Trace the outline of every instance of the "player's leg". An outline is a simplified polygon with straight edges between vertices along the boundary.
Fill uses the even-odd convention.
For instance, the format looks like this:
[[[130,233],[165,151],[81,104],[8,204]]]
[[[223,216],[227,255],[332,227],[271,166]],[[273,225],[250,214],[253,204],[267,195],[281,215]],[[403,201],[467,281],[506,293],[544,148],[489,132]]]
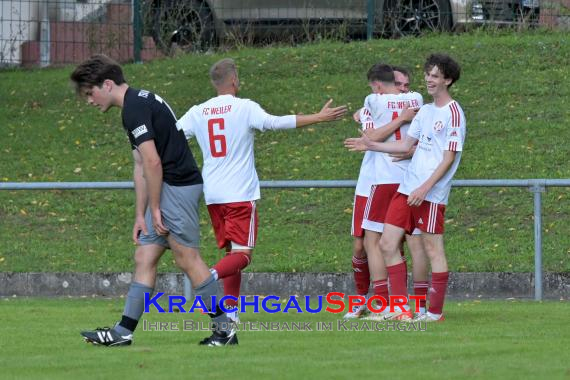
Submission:
[[[399,301],[402,302],[408,298],[407,283],[407,270],[405,262],[402,259],[400,252],[400,243],[404,236],[405,232],[403,228],[386,223],[384,226],[384,231],[380,240],[379,245],[381,254],[385,261],[387,275],[389,279],[391,288],[391,297],[400,297]],[[410,320],[411,316],[408,305],[401,307],[396,307],[392,310],[393,305],[391,301],[390,314],[386,316],[386,319],[406,320]]]
[[[407,282],[407,269],[400,252],[400,246],[406,231],[411,230],[411,221],[409,207],[406,202],[407,198],[404,194],[396,193],[392,198],[386,215],[383,234],[379,244],[381,253],[384,259],[391,288],[391,296],[396,297],[400,297],[400,302],[408,299]],[[412,315],[407,304],[402,307],[398,307],[386,318],[398,320],[411,320]]]
[[[223,286],[223,290],[224,296],[232,296],[236,298],[236,300],[230,299],[225,300],[224,304],[227,310],[234,310],[227,313],[228,317],[232,322],[236,323],[240,323],[238,310],[241,282],[241,271],[237,273],[226,277],[222,280]],[[227,242],[225,249],[226,253],[226,257],[232,254],[232,242]],[[212,268],[210,271],[214,274],[215,278],[218,278],[216,269]]]
[[[367,255],[364,246],[364,241],[363,237],[365,232],[362,228],[362,223],[365,209],[368,197],[365,197],[356,195],[354,202],[351,231],[353,238],[352,267],[355,284],[356,293],[360,296],[367,297],[370,286],[370,274]],[[356,306],[343,316],[346,319],[359,318],[365,314],[367,310],[366,305]]]
[[[87,342],[99,345],[114,346],[130,345],[132,342],[132,337],[144,310],[144,303],[145,293],[153,295],[158,261],[165,251],[167,243],[164,238],[156,234],[153,228],[150,213],[147,213],[145,218],[149,235],[144,235],[139,237],[140,245],[136,248],[134,256],[135,266],[134,279],[129,288],[121,321],[112,328],[107,327],[90,331],[82,331],[81,334]]]
[[[354,237],[353,242],[353,248],[352,267],[354,275],[356,294],[362,296],[367,296],[370,285],[370,273],[368,265],[368,260],[365,248],[364,247],[364,237]],[[362,235],[364,235],[363,231]]]
[[[253,247],[249,247],[240,245],[232,241],[229,244],[229,250],[226,254],[225,260],[223,263],[219,262],[213,267],[213,271],[224,266],[227,268],[236,268],[235,272],[232,274],[227,274],[222,278],[223,282],[224,296],[231,296],[236,299],[227,299],[225,303],[227,310],[233,310],[228,312],[228,316],[233,323],[240,323],[239,314],[239,302],[241,286],[241,278],[242,270],[250,264],[253,251]]]
[[[238,344],[237,336],[233,330],[227,315],[223,311],[218,303],[221,298],[221,294],[218,283],[202,259],[197,247],[190,247],[186,246],[186,242],[182,243],[178,241],[179,237],[169,233],[168,241],[173,252],[174,257],[177,264],[188,276],[194,286],[194,292],[196,296],[201,298],[208,311],[208,313],[215,325],[213,335],[203,340],[200,344],[216,346],[229,345]],[[216,300],[216,305],[212,301],[214,296]]]
[[[449,275],[447,262],[444,249],[443,235],[444,229],[444,224],[445,206],[425,201],[420,206],[415,209],[413,219],[418,221],[416,224],[422,231],[421,235],[423,246],[430,263],[432,271],[431,281],[431,285],[428,292],[429,302],[428,313],[415,319],[430,322],[443,320],[443,308],[447,287]],[[419,221],[423,222],[420,225]]]
[[[168,241],[177,263],[187,274],[193,285],[196,296],[200,296],[208,310],[210,316],[215,324],[214,333],[210,336],[199,343],[214,346],[237,344],[237,337],[231,327],[226,315],[217,303],[222,298],[218,283],[202,259],[199,252],[200,238],[199,215],[199,202],[202,192],[202,185],[176,187],[163,185],[161,201],[161,209],[164,221],[169,230]],[[216,304],[212,303],[212,296],[216,297]]]
[[[382,234],[376,231],[366,230],[364,238],[364,246],[367,253],[370,273],[372,285],[373,295],[377,297],[381,297],[385,300],[384,305],[388,304],[389,297],[388,284],[388,276],[384,260],[380,248],[379,244]],[[379,315],[371,316],[372,317],[380,317]],[[378,307],[382,306],[377,302]]]
[[[448,282],[449,274],[444,248],[443,239],[443,235],[439,234],[432,234],[424,233],[422,236],[422,241],[432,269],[431,285],[429,289],[429,306],[428,311],[421,320],[430,321],[428,322],[444,320],[443,313],[443,309]]]
[[[241,272],[251,263],[253,251],[257,239],[258,219],[255,200],[247,202],[239,202],[221,205],[209,205],[208,207],[214,228],[219,248],[226,247],[226,255],[217,263],[213,266],[212,271],[216,277],[223,280],[225,296],[232,296],[239,300],[241,284]],[[230,313],[230,318],[235,321],[239,321],[237,314],[238,301],[227,300],[225,304],[229,307],[236,306],[236,312]]]
[[[384,226],[384,220],[391,195],[390,192],[386,192],[386,187],[382,185],[373,185],[365,208],[362,226],[365,231],[364,238],[364,248],[367,254],[369,268],[374,296],[381,297],[387,301],[383,304],[388,305],[389,296],[388,285],[388,276],[383,256],[382,255],[379,244]],[[383,316],[381,315],[374,315],[369,318],[375,319]]]
[[[406,235],[406,243],[410,251],[413,265],[412,271],[414,295],[426,297],[426,299],[416,301],[418,309],[416,307],[415,311],[420,315],[426,313],[426,305],[427,294],[429,286],[428,278],[429,262],[428,258],[423,247],[422,239],[418,230],[417,229],[418,234]]]

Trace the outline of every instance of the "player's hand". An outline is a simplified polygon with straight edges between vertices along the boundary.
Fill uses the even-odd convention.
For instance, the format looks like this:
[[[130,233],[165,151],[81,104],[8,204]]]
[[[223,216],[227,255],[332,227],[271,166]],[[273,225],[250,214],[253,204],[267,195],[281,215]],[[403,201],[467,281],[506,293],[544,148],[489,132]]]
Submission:
[[[148,235],[148,232],[145,221],[144,216],[139,216],[135,218],[135,220],[132,232],[132,237],[135,244],[139,244],[139,239],[138,239],[141,233],[144,235]]]
[[[358,110],[353,114],[353,120],[358,123],[361,123],[360,117],[360,113],[362,109],[362,108]]]
[[[400,117],[404,122],[411,122],[413,119],[417,114],[420,108],[418,107],[411,107],[404,109],[401,114]]]
[[[151,211],[153,226],[157,234],[162,235],[168,235],[169,231],[167,227],[163,225],[162,220],[161,212],[160,209],[156,209]]]
[[[341,119],[345,115],[348,110],[347,106],[345,105],[340,106],[331,108],[330,106],[334,99],[329,99],[325,104],[319,113],[319,117],[320,121],[332,121]]]
[[[417,207],[421,205],[425,199],[429,190],[430,189],[423,188],[425,187],[421,186],[420,187],[411,192],[409,196],[408,197],[407,204],[412,207]]]
[[[349,138],[345,139],[344,144],[345,147],[350,151],[359,151],[363,152],[369,150],[370,144],[373,142],[368,137],[363,131],[359,130],[361,137],[359,138]]]

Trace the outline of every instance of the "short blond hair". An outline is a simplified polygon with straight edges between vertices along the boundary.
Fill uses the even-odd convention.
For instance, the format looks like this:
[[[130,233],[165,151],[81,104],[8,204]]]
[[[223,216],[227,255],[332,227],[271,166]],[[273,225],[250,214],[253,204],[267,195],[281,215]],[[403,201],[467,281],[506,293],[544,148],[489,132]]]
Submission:
[[[210,72],[210,78],[214,86],[218,87],[227,83],[228,79],[233,75],[237,76],[237,70],[236,65],[234,60],[230,58],[226,58],[217,62],[211,67]]]

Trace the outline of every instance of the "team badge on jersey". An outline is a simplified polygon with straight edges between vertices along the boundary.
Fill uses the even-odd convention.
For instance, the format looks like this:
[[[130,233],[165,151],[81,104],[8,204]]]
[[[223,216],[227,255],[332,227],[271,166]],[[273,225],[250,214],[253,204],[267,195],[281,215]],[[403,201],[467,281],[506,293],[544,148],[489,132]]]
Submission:
[[[437,121],[434,125],[434,131],[438,132],[442,130],[443,128],[443,122],[441,121]]]

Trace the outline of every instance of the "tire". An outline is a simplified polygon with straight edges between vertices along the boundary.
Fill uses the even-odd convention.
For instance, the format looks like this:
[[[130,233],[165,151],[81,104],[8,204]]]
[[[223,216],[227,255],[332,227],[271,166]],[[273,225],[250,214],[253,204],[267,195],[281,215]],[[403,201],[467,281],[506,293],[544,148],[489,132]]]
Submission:
[[[392,37],[415,36],[428,32],[432,32],[449,31],[452,26],[452,15],[449,0],[385,0],[384,7],[383,27]]]
[[[215,32],[213,18],[211,11],[205,2],[198,0],[159,0],[154,2],[151,12],[152,29],[151,34],[157,46],[167,55],[172,53],[175,48],[188,52],[206,50],[215,44]]]

